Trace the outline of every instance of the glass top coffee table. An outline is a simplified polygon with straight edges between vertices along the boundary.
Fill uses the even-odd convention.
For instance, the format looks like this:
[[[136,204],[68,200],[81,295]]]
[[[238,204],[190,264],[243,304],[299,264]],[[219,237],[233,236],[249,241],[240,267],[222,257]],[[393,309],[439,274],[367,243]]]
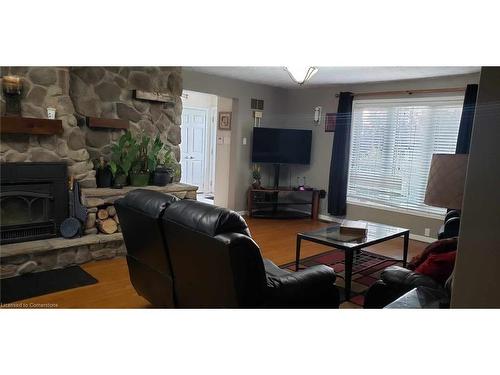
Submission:
[[[347,236],[339,234],[340,224],[336,224],[317,230],[309,232],[302,232],[297,234],[296,252],[295,269],[298,270],[300,257],[301,241],[305,240],[339,249],[345,251],[345,299],[350,300],[352,271],[353,265],[353,256],[354,252],[369,246],[373,245],[399,237],[404,235],[403,254],[403,267],[405,267],[407,262],[409,235],[409,229],[401,228],[377,223],[367,222],[367,235],[363,238],[355,238],[355,236]]]

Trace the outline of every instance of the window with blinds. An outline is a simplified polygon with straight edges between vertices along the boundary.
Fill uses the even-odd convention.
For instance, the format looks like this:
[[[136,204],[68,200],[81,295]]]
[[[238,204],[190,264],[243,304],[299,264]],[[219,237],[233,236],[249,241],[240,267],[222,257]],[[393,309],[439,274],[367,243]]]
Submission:
[[[431,159],[433,153],[447,153],[454,154],[456,145],[464,97],[441,97],[439,98],[424,98],[381,100],[358,100],[353,102],[349,175],[347,197],[348,202],[365,204],[391,208],[417,214],[421,213],[442,216],[446,209],[424,205],[424,199]]]

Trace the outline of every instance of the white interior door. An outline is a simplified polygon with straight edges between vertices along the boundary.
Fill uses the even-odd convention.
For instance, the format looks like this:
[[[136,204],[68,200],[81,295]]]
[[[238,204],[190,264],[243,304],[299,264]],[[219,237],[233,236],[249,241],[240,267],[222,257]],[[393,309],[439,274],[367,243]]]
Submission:
[[[205,167],[205,154],[206,136],[207,114],[207,110],[190,108],[184,108],[182,115],[181,134],[182,138],[181,145],[181,156],[182,176],[181,181],[185,183],[194,185],[199,187],[198,192],[203,192]]]

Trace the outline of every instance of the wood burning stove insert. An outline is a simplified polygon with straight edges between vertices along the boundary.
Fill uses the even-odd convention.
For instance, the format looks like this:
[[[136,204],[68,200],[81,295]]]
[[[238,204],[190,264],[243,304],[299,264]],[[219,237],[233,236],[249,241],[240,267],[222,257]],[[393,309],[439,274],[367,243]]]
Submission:
[[[31,163],[0,163],[0,230],[1,244],[28,241],[58,236],[59,228],[63,220],[68,217],[68,197],[67,164],[60,162],[35,162]]]

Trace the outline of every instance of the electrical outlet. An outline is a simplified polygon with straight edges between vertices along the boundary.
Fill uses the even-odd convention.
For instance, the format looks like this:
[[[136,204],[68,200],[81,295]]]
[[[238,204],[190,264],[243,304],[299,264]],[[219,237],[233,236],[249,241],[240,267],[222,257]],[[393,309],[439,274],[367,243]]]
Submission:
[[[428,236],[429,238],[430,234],[430,228],[425,228],[425,236]]]

